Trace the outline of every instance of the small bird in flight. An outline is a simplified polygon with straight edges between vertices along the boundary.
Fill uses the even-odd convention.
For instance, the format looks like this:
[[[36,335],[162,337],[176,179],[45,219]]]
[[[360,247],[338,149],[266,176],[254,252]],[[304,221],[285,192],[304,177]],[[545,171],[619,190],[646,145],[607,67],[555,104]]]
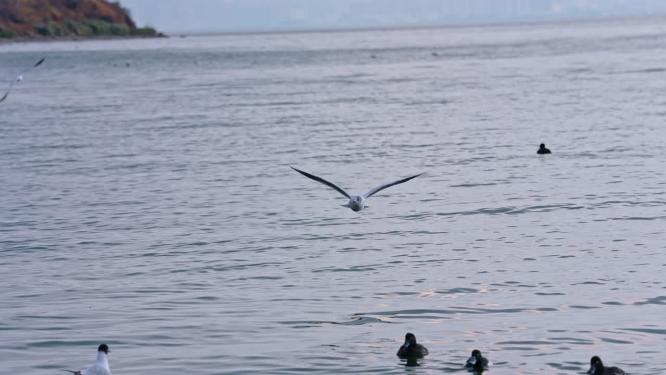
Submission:
[[[421,173],[373,188],[373,189],[362,195],[355,195],[353,196],[349,194],[344,190],[336,185],[320,177],[311,174],[293,167],[290,167],[295,171],[311,179],[326,185],[334,189],[349,199],[349,202],[342,206],[347,207],[356,212],[360,211],[367,207],[365,200],[373,195],[386,188],[406,182],[422,175],[424,173]]]
[[[24,73],[19,74],[15,79],[11,81],[8,88],[5,93],[0,99],[0,103],[7,99],[14,85],[22,81],[23,79],[23,75],[26,72],[22,72]],[[35,63],[30,69],[33,69],[39,66],[44,62],[46,58],[44,57]]]

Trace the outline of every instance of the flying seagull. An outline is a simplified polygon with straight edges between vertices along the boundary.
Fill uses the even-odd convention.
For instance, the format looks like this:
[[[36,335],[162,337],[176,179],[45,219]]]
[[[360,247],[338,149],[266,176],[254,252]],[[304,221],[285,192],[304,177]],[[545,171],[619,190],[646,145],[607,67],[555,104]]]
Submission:
[[[111,375],[107,356],[110,351],[106,344],[101,344],[98,348],[96,363],[95,364],[78,371],[64,370],[75,375]]]
[[[22,81],[23,79],[23,75],[26,72],[22,72],[24,73],[19,74],[15,79],[11,81],[7,90],[4,95],[0,98],[0,103],[2,103],[9,95],[14,85]],[[39,66],[44,62],[46,58],[44,57],[38,61],[30,68],[28,69],[33,69]]]
[[[311,179],[326,185],[334,189],[349,199],[349,202],[342,206],[347,207],[356,212],[360,211],[367,207],[365,200],[380,191],[392,186],[406,182],[422,175],[424,173],[421,173],[386,184],[374,188],[362,195],[351,196],[341,188],[334,184],[322,178],[298,169],[291,167],[295,171]]]

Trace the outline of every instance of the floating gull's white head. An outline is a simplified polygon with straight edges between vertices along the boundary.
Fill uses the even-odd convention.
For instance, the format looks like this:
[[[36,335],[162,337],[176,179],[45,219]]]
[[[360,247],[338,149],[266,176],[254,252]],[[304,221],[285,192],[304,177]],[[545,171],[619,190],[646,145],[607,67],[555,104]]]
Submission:
[[[291,168],[304,176],[328,186],[334,189],[349,199],[348,203],[342,206],[347,207],[356,212],[360,211],[367,207],[366,203],[366,199],[380,191],[392,186],[403,183],[422,175],[422,173],[389,183],[374,188],[362,195],[349,195],[346,191],[334,184],[322,178],[292,167]]]

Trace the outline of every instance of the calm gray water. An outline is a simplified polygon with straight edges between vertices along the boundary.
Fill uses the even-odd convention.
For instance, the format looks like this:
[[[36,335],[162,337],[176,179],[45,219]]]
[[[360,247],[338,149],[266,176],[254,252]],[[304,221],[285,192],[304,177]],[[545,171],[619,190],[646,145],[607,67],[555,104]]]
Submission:
[[[588,23],[470,27],[424,30],[212,36],[150,40],[41,43],[0,45],[0,77],[7,80],[44,55],[47,63],[28,73],[0,110],[0,373],[54,374],[92,362],[99,342],[111,345],[110,365],[115,374],[414,374],[460,373],[470,350],[480,348],[493,362],[492,374],[571,374],[585,372],[592,354],[637,375],[666,373],[666,167],[666,24],[662,18]],[[335,192],[292,171],[289,164],[323,176],[354,192],[425,170],[426,175],[371,197],[369,210],[357,213],[339,206],[347,201]],[[414,332],[432,353],[418,368],[407,368],[394,356],[406,331]],[[534,155],[540,141],[555,152],[546,158]]]

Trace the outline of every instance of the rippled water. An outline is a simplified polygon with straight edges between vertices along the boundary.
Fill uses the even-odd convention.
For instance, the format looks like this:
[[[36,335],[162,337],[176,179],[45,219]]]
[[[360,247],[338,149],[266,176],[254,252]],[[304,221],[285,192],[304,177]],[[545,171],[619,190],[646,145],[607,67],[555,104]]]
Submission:
[[[111,369],[118,374],[394,373],[435,374],[460,371],[471,349],[480,348],[493,362],[492,374],[564,374],[584,372],[593,354],[636,375],[666,372],[665,276],[666,162],[666,24],[660,19],[582,23],[472,27],[423,30],[213,36],[148,40],[14,44],[0,46],[0,76],[8,79],[43,55],[47,63],[29,73],[0,109],[0,363],[5,373],[46,374],[90,363],[100,341],[111,345]],[[357,193],[381,183],[425,170],[426,175],[371,197],[369,209],[359,214],[339,206],[347,201],[334,191],[294,173],[289,164],[323,176]],[[406,331],[413,331],[432,353],[419,368],[407,368],[394,356]],[[534,154],[540,141],[555,152],[544,158]]]

